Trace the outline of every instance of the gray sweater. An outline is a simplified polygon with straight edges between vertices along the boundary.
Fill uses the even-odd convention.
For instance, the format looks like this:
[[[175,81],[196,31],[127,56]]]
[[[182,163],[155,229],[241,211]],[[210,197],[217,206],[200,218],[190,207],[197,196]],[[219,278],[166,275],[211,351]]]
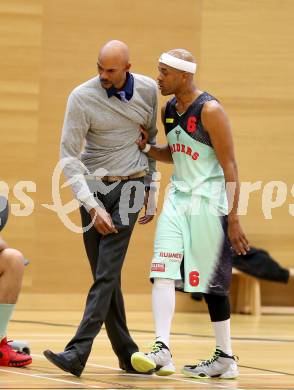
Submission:
[[[101,176],[105,175],[118,176],[128,176],[143,170],[149,172],[145,178],[146,186],[150,183],[152,174],[155,170],[155,161],[149,158],[139,150],[135,142],[140,136],[139,126],[142,125],[149,133],[149,143],[154,143],[157,132],[156,124],[157,110],[157,87],[155,81],[143,75],[134,74],[134,89],[133,96],[130,101],[124,102],[113,96],[108,98],[106,91],[101,85],[98,76],[80,85],[73,90],[69,97],[63,125],[61,143],[61,157],[66,164],[64,168],[64,173],[70,181],[75,196],[88,210],[98,205],[89,187],[92,176]]]

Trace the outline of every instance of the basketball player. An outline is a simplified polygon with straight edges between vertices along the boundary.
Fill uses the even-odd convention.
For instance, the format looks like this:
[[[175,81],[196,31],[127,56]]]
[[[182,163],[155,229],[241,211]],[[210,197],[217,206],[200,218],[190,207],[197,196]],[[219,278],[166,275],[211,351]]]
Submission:
[[[212,358],[202,362],[183,366],[182,373],[187,376],[198,378],[209,377],[234,378],[238,377],[238,368],[232,352],[230,333],[230,308],[228,296],[232,268],[231,247],[239,254],[245,254],[249,249],[248,242],[240,224],[237,212],[239,193],[239,185],[230,124],[226,114],[220,103],[211,95],[198,89],[193,80],[196,64],[190,52],[182,49],[176,49],[160,55],[158,83],[162,96],[175,95],[162,109],[162,120],[164,125],[168,143],[164,146],[146,144],[147,134],[142,128],[143,140],[137,142],[140,149],[150,157],[163,162],[174,163],[175,167],[168,195],[164,203],[163,210],[158,221],[150,276],[154,281],[152,293],[152,299],[156,336],[156,340],[150,353],[137,352],[132,355],[132,366],[143,373],[154,369],[158,375],[169,375],[175,372],[169,347],[170,330],[175,304],[175,287],[183,280],[183,290],[187,292],[200,292],[204,294],[215,334],[216,348]],[[181,268],[185,271],[182,279]]]
[[[18,251],[9,247],[0,235],[0,366],[20,367],[28,365],[32,363],[32,357],[24,353],[14,351],[7,341],[6,334],[8,324],[13,312],[21,287],[24,268],[24,256]],[[6,198],[0,196],[0,232],[4,227],[8,218],[8,203]]]

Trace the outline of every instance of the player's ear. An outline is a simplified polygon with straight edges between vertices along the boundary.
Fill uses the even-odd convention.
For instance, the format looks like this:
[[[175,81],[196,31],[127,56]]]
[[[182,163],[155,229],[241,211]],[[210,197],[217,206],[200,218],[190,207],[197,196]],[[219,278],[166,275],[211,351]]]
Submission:
[[[189,78],[189,73],[187,72],[182,72],[182,78],[185,83]]]
[[[126,66],[126,71],[129,71],[131,67],[131,63],[128,63]]]

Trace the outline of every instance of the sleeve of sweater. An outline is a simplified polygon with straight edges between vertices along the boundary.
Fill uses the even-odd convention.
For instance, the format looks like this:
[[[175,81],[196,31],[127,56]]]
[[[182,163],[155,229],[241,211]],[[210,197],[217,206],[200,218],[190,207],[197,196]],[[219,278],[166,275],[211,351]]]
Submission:
[[[70,183],[74,194],[77,199],[88,211],[92,208],[96,207],[97,203],[86,182],[85,175],[89,173],[84,165],[81,161],[81,154],[84,144],[85,138],[90,126],[90,123],[84,108],[82,97],[74,91],[70,95],[68,99],[62,132],[60,150],[60,158],[62,159],[63,167],[63,171]]]
[[[154,82],[153,95],[153,103],[152,107],[153,111],[152,117],[149,128],[147,129],[149,134],[149,139],[148,143],[155,145],[156,143],[156,136],[158,132],[157,125],[156,126],[157,120],[157,112],[158,106],[157,91],[157,87],[155,83]],[[150,157],[148,157],[149,172],[148,173],[145,177],[144,184],[145,182],[145,186],[150,186],[150,184],[152,180],[152,174],[157,171],[156,170],[156,160]]]

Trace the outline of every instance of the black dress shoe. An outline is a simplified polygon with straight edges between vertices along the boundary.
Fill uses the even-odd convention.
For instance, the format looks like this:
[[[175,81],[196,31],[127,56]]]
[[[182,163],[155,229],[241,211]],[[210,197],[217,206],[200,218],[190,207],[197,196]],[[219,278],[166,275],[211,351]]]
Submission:
[[[52,363],[64,371],[68,372],[78,377],[80,377],[84,368],[84,367],[80,362],[77,356],[76,356],[71,352],[69,351],[63,352],[56,354],[49,350],[45,350],[43,353],[46,358]]]
[[[125,369],[125,372],[129,374],[133,374],[146,375],[152,375],[154,372],[154,370],[151,370],[147,372],[143,373],[136,370],[132,367],[130,368]]]

